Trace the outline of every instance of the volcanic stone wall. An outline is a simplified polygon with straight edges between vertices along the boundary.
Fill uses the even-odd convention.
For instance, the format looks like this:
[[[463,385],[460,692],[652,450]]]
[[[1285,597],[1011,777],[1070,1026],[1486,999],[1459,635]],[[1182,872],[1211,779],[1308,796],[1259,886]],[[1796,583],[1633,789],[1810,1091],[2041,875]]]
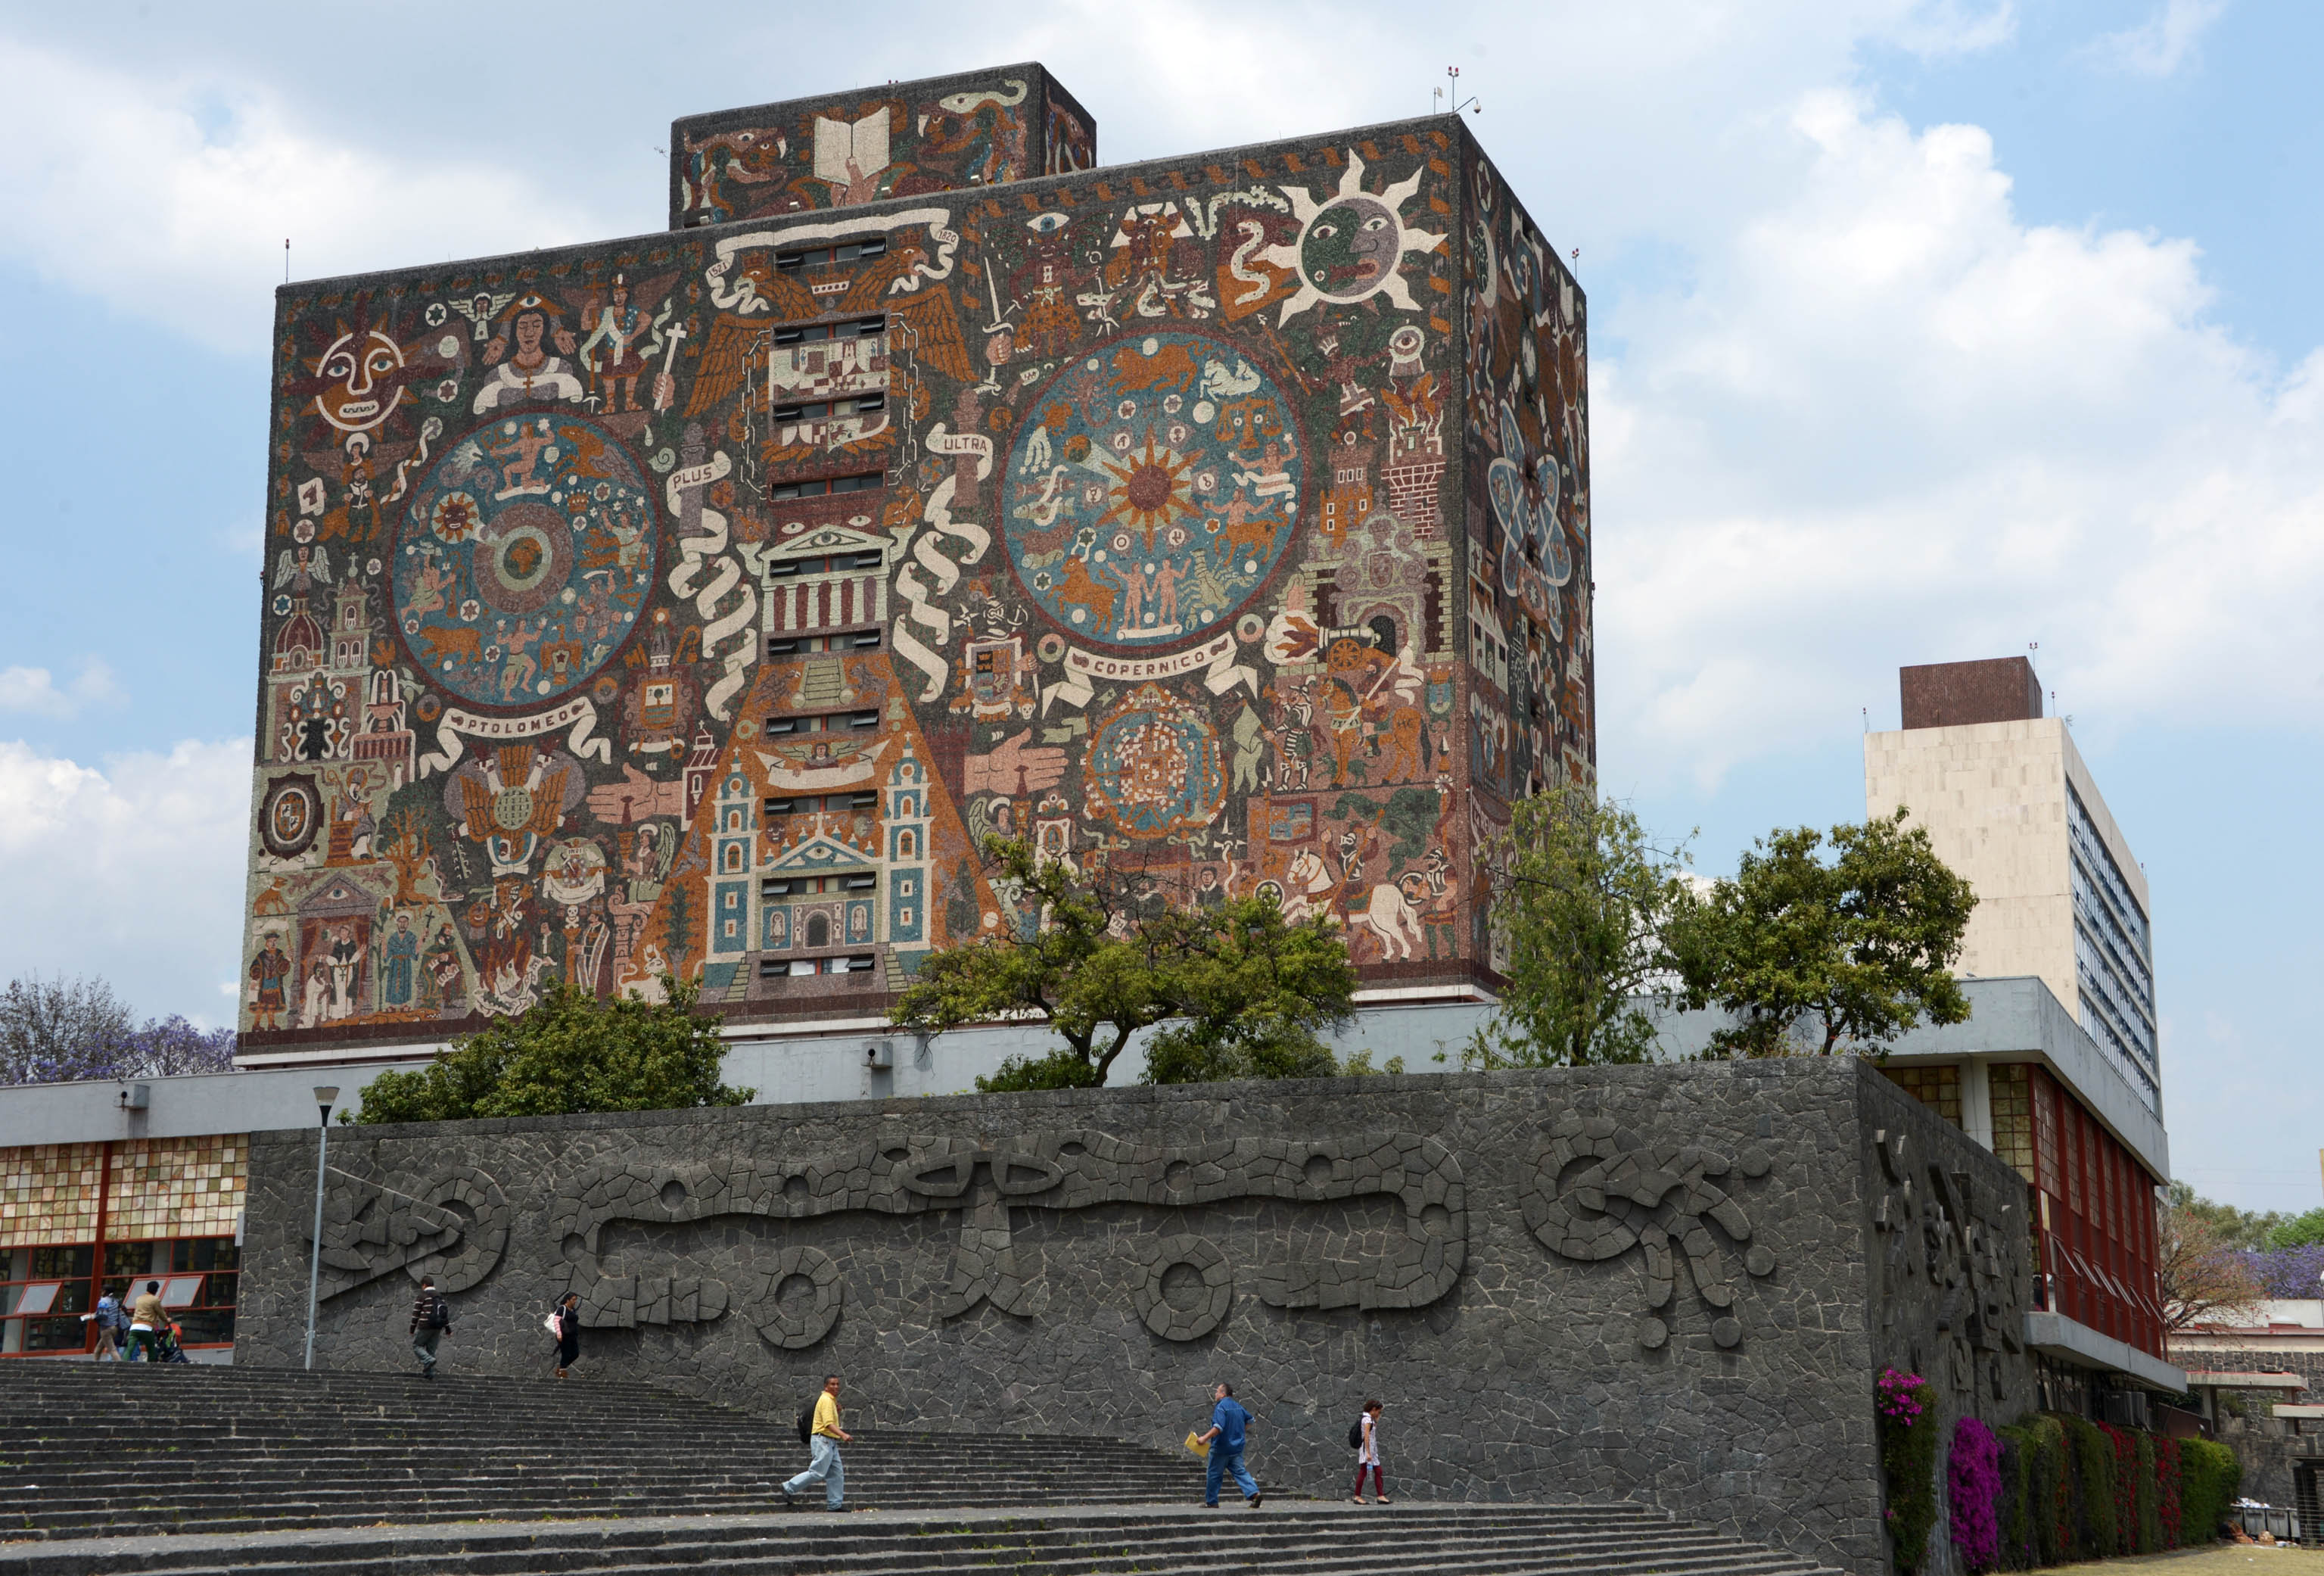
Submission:
[[[1367,1395],[1386,1402],[1386,1470],[1396,1490],[1422,1498],[1636,1497],[1861,1571],[1886,1568],[1871,1386],[1884,1363],[1928,1375],[1948,1414],[2011,1420],[2030,1402],[2029,1360],[2016,1346],[2028,1285],[2022,1181],[1862,1063],[1822,1061],[1319,1080],[346,1129],[332,1134],[318,1361],[351,1369],[403,1366],[415,1278],[434,1272],[455,1304],[452,1369],[546,1374],[545,1310],[568,1289],[581,1296],[584,1374],[648,1379],[784,1416],[829,1373],[843,1374],[855,1425],[1103,1432],[1168,1445],[1206,1415],[1210,1386],[1230,1380],[1258,1417],[1251,1458],[1265,1482],[1323,1494],[1343,1491],[1346,1427]],[[315,1134],[277,1131],[253,1139],[237,1361],[296,1362],[303,1336]]]
[[[905,195],[580,246],[287,286],[279,294],[241,1037],[244,1057],[341,1055],[356,1045],[434,1042],[531,1005],[552,980],[655,997],[673,973],[734,1022],[822,1020],[878,1013],[929,951],[1035,922],[974,857],[985,834],[1030,838],[1047,857],[1131,874],[1139,904],[1206,904],[1270,888],[1289,914],[1339,918],[1368,985],[1457,989],[1494,979],[1478,849],[1505,823],[1510,796],[1593,774],[1584,304],[1572,277],[1455,116],[1181,159]],[[1054,87],[1010,70],[933,93],[964,103]]]

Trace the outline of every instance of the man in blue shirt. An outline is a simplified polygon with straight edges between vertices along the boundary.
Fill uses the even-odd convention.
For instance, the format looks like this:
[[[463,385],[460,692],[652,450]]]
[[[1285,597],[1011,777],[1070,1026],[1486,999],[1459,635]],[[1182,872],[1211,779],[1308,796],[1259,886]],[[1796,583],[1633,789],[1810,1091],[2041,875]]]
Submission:
[[[1260,1489],[1242,1461],[1248,1427],[1252,1420],[1250,1413],[1234,1398],[1231,1384],[1217,1385],[1212,1428],[1201,1437],[1209,1446],[1205,1505],[1216,1508],[1222,1478],[1231,1472],[1252,1508],[1258,1508],[1263,1500]]]

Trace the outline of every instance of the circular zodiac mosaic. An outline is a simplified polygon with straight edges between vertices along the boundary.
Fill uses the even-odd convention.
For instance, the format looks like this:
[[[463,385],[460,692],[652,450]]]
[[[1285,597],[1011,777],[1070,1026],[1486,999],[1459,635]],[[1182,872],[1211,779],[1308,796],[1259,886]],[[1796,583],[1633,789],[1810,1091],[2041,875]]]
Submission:
[[[426,475],[402,523],[393,576],[393,611],[406,647],[431,680],[467,700],[491,706],[522,706],[557,698],[585,683],[624,643],[644,602],[655,570],[653,494],[616,438],[590,422],[574,416],[530,414],[493,422],[450,447]]]
[[[1087,802],[1090,811],[1131,839],[1148,839],[1193,831],[1213,820],[1223,803],[1225,786],[1218,737],[1206,716],[1152,684],[1140,686],[1094,728],[1086,758]]]
[[[1074,637],[1097,645],[1138,647],[1200,635],[1231,616],[1262,587],[1292,539],[1302,491],[1303,460],[1291,404],[1269,378],[1232,349],[1200,336],[1171,331],[1125,340],[1073,362],[1035,403],[1018,436],[1009,467],[1005,532],[1014,572],[1038,606]]]

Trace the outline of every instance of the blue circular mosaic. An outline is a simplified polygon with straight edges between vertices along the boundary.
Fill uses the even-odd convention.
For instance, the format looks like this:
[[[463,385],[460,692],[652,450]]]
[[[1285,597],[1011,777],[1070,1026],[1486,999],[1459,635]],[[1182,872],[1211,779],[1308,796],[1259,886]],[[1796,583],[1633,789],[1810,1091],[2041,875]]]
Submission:
[[[624,644],[646,600],[656,568],[653,492],[615,436],[586,420],[565,414],[528,414],[494,421],[452,445],[423,477],[403,521],[393,566],[393,614],[405,647],[431,681],[474,703],[516,708],[554,700],[585,683]]]
[[[1213,632],[1259,590],[1294,537],[1305,465],[1293,406],[1270,378],[1231,348],[1194,334],[1166,331],[1126,339],[1074,360],[1031,404],[1011,452],[1004,491],[1004,532],[1014,572],[1037,606],[1079,641],[1117,648],[1154,646]]]
[[[1086,802],[1091,812],[1128,837],[1143,840],[1188,833],[1209,823],[1223,806],[1226,784],[1217,733],[1202,711],[1150,683],[1139,686],[1093,728],[1085,768]]]

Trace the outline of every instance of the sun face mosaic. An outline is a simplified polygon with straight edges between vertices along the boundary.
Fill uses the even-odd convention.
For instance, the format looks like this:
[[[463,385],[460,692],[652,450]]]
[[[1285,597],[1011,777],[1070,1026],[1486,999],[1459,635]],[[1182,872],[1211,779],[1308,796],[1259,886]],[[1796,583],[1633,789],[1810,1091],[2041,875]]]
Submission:
[[[245,1060],[337,1053],[348,1045],[434,1041],[534,1002],[551,979],[652,997],[672,973],[737,1021],[873,1011],[931,950],[1039,922],[980,871],[977,839],[1018,836],[1081,867],[1124,858],[1189,903],[1269,891],[1289,913],[1337,919],[1369,978],[1459,991],[1494,978],[1480,848],[1528,789],[1592,775],[1585,308],[1573,281],[1456,118],[1440,117],[1204,158],[1098,170],[1088,116],[1036,65],[692,118],[675,127],[669,235],[283,289],[276,348],[263,642],[242,998]]]

